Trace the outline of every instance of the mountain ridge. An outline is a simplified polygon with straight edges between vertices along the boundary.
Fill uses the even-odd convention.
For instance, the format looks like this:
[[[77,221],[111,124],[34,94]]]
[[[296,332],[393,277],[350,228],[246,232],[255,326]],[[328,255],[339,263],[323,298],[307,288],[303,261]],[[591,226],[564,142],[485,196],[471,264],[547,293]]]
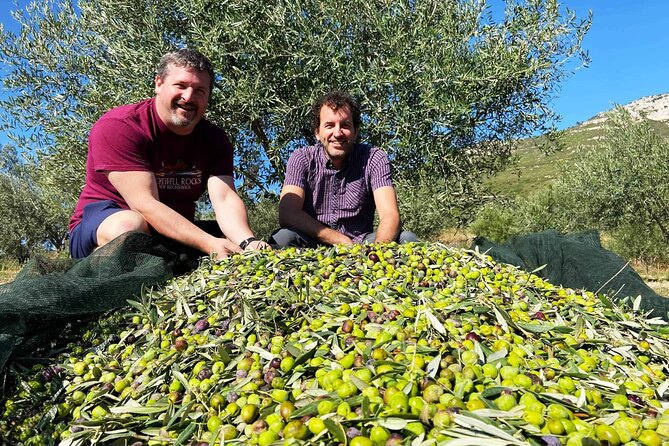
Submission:
[[[643,117],[654,121],[669,122],[669,93],[662,93],[662,94],[647,96],[637,99],[622,106],[626,110],[630,112],[635,119],[640,119]],[[605,120],[611,110],[601,112],[584,122],[583,124],[599,123]]]

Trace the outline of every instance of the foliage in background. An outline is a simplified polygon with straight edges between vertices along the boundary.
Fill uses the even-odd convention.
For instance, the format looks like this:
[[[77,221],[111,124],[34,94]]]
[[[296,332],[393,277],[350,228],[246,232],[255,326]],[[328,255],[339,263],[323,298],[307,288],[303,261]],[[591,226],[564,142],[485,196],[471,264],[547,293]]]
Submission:
[[[253,228],[256,237],[263,240],[267,240],[272,233],[279,227],[278,216],[278,199],[271,195],[267,195],[258,199],[253,202],[248,204],[248,214],[250,227]]]
[[[16,151],[9,146],[5,146],[0,152],[0,212],[0,258],[7,258],[22,262],[26,261],[33,253],[50,249],[61,249],[65,241],[69,211],[62,208],[59,198],[46,192],[43,185],[47,184],[41,176],[40,170],[29,160],[21,160]]]
[[[64,207],[71,209],[83,183],[87,133],[97,118],[108,108],[152,96],[154,68],[161,54],[180,46],[195,47],[210,57],[219,74],[207,116],[228,131],[235,145],[240,192],[251,199],[275,192],[283,179],[285,162],[291,151],[313,138],[306,119],[309,105],[320,94],[333,88],[349,90],[364,102],[363,138],[389,150],[398,180],[414,190],[429,183],[435,196],[445,199],[441,206],[436,200],[425,209],[413,205],[411,214],[433,212],[426,220],[436,222],[454,208],[464,215],[480,205],[479,185],[484,175],[497,171],[509,161],[509,139],[523,137],[549,129],[555,117],[548,103],[562,79],[588,59],[579,46],[590,22],[561,7],[557,0],[507,1],[505,15],[496,17],[485,1],[310,0],[267,2],[248,0],[213,2],[206,0],[78,0],[47,0],[15,14],[23,26],[19,35],[0,31],[0,58],[7,73],[3,81],[10,94],[0,102],[4,115],[3,129],[28,129],[28,134],[16,133],[17,147],[38,155],[43,178],[55,187]]]
[[[563,175],[549,186],[529,196],[485,206],[470,227],[478,234],[500,241],[523,232],[530,232],[552,228],[564,232],[592,229],[609,232],[613,237],[612,249],[627,258],[638,258],[651,261],[669,261],[669,183],[664,179],[669,178],[669,141],[658,134],[647,121],[636,122],[624,109],[619,109],[609,117],[603,151],[586,151],[580,154],[576,162],[563,166]]]

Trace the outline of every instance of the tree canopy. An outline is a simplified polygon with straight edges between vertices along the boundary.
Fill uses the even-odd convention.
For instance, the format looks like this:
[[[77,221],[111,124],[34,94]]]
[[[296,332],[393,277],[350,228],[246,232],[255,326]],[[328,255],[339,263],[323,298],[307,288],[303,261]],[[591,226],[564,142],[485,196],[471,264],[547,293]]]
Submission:
[[[252,0],[48,0],[14,13],[23,26],[18,34],[0,31],[0,58],[7,73],[3,81],[9,95],[0,101],[5,129],[17,129],[17,146],[39,155],[38,164],[63,192],[69,206],[75,201],[83,183],[88,131],[97,118],[109,108],[152,96],[155,65],[162,54],[179,47],[194,47],[210,57],[218,74],[207,117],[226,129],[234,143],[241,191],[251,197],[275,193],[283,178],[285,162],[292,150],[313,138],[306,114],[315,97],[333,88],[348,90],[362,101],[364,111],[362,133],[365,140],[385,148],[390,154],[402,195],[411,205],[412,188],[431,188],[426,195],[448,200],[438,212],[445,214],[454,202],[464,209],[478,203],[480,181],[503,166],[510,156],[507,141],[546,131],[556,119],[549,102],[565,76],[588,60],[580,44],[590,24],[590,17],[580,18],[554,0],[508,0],[499,12],[483,0],[330,0],[281,0],[269,3]]]

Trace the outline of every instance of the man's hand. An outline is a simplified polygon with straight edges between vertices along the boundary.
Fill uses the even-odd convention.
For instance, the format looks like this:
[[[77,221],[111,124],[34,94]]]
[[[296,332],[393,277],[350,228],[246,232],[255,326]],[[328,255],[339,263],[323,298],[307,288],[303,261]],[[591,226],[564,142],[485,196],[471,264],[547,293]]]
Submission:
[[[253,251],[265,249],[271,249],[270,245],[265,242],[261,240],[254,240],[248,244],[244,250],[245,251]]]
[[[219,260],[227,257],[234,253],[241,253],[242,251],[240,247],[226,238],[220,238],[212,237],[212,241],[210,245],[209,255],[216,260]]]
[[[296,229],[312,237],[321,243],[333,245],[337,244],[352,245],[353,243],[349,237],[340,232],[326,226],[308,214],[303,209],[305,196],[305,192],[302,188],[292,185],[285,185],[282,190],[279,206],[279,221],[281,226]]]

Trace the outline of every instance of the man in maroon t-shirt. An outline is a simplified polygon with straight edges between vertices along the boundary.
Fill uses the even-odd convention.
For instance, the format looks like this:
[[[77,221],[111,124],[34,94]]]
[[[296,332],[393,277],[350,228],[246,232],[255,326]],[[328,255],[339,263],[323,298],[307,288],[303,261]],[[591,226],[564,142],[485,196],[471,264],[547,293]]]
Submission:
[[[235,191],[233,176],[233,151],[229,139],[223,130],[203,118],[213,86],[214,74],[210,61],[196,50],[182,49],[163,56],[158,66],[155,81],[155,97],[138,103],[118,107],[107,112],[94,124],[89,137],[89,150],[86,165],[86,182],[69,225],[71,255],[76,258],[85,257],[98,247],[129,231],[155,232],[202,252],[220,257],[246,249],[261,249],[268,245],[254,238],[249,225],[245,206]],[[218,228],[206,231],[194,223],[195,203],[205,190],[208,189]]]

